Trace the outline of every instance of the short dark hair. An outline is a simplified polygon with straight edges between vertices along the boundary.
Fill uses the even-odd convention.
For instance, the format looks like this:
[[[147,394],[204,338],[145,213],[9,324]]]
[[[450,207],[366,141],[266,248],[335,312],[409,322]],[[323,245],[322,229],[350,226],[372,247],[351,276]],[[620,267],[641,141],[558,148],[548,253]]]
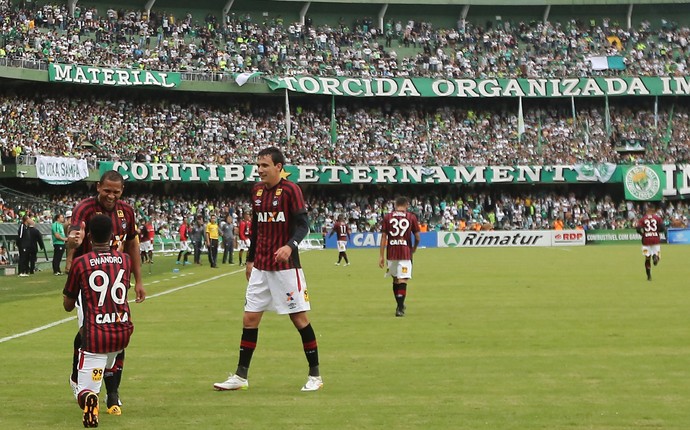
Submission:
[[[269,155],[275,165],[280,164],[285,167],[285,157],[279,148],[275,147],[268,147],[263,149],[258,153],[258,157]]]
[[[120,183],[124,184],[125,181],[123,176],[117,171],[113,170],[109,170],[105,172],[104,172],[101,177],[99,181],[100,184],[102,184],[106,181],[120,182]]]
[[[402,196],[395,198],[395,206],[404,206],[409,204],[409,201],[407,197]]]
[[[98,214],[93,216],[89,222],[89,233],[90,233],[92,242],[97,243],[107,243],[111,240],[113,228],[111,218],[102,214]]]

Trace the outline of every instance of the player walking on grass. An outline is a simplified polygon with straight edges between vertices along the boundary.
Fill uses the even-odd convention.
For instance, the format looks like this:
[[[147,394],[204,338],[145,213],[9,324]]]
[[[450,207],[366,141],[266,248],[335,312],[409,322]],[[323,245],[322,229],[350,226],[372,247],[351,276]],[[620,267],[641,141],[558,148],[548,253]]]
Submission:
[[[245,210],[242,221],[240,221],[238,230],[239,238],[238,244],[239,256],[239,263],[241,267],[243,264],[243,258],[245,251],[249,250],[251,244],[252,230],[252,222],[251,215],[248,210]]]
[[[343,215],[339,215],[336,222],[333,227],[329,235],[329,237],[336,233],[338,256],[338,260],[334,265],[340,265],[341,261],[344,260],[347,267],[350,264],[347,255],[347,243],[350,239],[350,235],[351,231],[349,227],[345,221]]]
[[[89,428],[98,427],[99,409],[99,395],[105,371],[114,367],[117,357],[127,346],[134,328],[127,299],[127,294],[130,284],[132,261],[128,254],[110,248],[113,227],[110,217],[100,214],[92,217],[88,224],[90,241],[92,250],[73,259],[67,280],[63,292],[63,304],[66,311],[70,312],[75,309],[77,300],[81,299],[81,308],[83,313],[82,340],[78,353],[79,359],[77,385],[77,401],[83,412],[83,426]]]
[[[393,292],[397,305],[395,313],[396,317],[404,317],[406,308],[405,303],[408,282],[412,275],[412,255],[416,250],[420,240],[419,225],[415,215],[407,211],[410,203],[406,197],[398,197],[395,201],[394,211],[385,215],[382,224],[379,265],[383,269],[387,260],[387,275],[393,276]],[[411,240],[414,234],[414,242]]]
[[[660,245],[661,239],[660,234],[665,231],[665,227],[662,218],[656,214],[656,209],[655,205],[651,203],[647,203],[646,208],[646,214],[637,222],[637,231],[642,237],[642,252],[645,258],[645,269],[648,281],[652,281],[651,270],[652,261],[655,267],[660,260]]]
[[[257,344],[259,327],[264,311],[272,310],[280,314],[288,314],[293,324],[300,334],[304,351],[309,365],[308,379],[301,391],[315,391],[324,386],[319,371],[318,349],[316,337],[307,314],[310,308],[307,286],[299,258],[298,245],[308,232],[308,219],[302,192],[299,186],[282,178],[281,173],[285,163],[285,157],[278,148],[270,147],[259,151],[257,165],[261,182],[253,187],[251,200],[253,207],[251,244],[247,255],[246,274],[248,282],[243,320],[243,326],[237,370],[226,381],[213,384],[216,390],[236,390],[248,388],[247,376],[252,356]]]
[[[140,271],[141,262],[137,227],[133,207],[120,199],[124,190],[124,179],[121,174],[115,171],[107,171],[101,177],[97,185],[97,195],[83,200],[75,206],[72,212],[67,244],[67,260],[66,271],[70,270],[73,258],[91,251],[91,243],[85,239],[88,232],[89,221],[96,215],[103,214],[110,218],[112,225],[112,235],[110,241],[111,250],[125,251],[130,257],[131,263],[131,272],[135,279],[136,303],[144,302],[146,296]],[[115,415],[121,415],[121,403],[119,397],[119,389],[124,361],[125,353],[123,350],[118,356],[113,368],[108,368],[103,375],[108,397],[107,398],[108,413]],[[73,388],[77,381],[78,351],[82,344],[81,328],[74,340],[74,352],[70,382]],[[79,300],[77,302],[80,327],[82,322]]]

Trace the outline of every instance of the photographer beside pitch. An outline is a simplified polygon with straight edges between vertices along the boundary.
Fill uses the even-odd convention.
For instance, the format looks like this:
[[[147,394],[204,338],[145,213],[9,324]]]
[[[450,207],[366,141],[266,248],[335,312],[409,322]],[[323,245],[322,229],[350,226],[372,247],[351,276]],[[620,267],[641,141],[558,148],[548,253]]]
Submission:
[[[131,272],[135,279],[136,303],[142,303],[146,297],[141,274],[141,261],[137,228],[133,207],[120,199],[124,190],[124,179],[120,173],[111,170],[104,173],[97,184],[97,195],[83,200],[73,208],[67,243],[67,256],[66,271],[70,270],[73,259],[90,251],[92,246],[88,240],[84,240],[89,232],[88,228],[90,219],[99,214],[107,215],[110,219],[112,224],[110,244],[112,250],[123,251],[128,254],[131,260]],[[121,415],[121,403],[119,397],[119,389],[126,352],[122,351],[115,362],[114,368],[108,369],[104,375],[105,385],[106,383],[108,414]],[[74,341],[74,351],[72,363],[72,373],[70,379],[73,390],[77,380],[78,350],[82,345],[82,314],[79,313],[80,330],[76,335]],[[76,306],[80,307],[79,299]]]
[[[120,251],[111,249],[110,245],[113,227],[111,219],[105,215],[99,214],[92,217],[88,222],[90,243],[92,250],[73,259],[63,293],[63,306],[68,313],[75,309],[77,300],[80,300],[83,314],[82,339],[78,350],[79,360],[77,383],[77,402],[83,410],[83,426],[89,428],[98,427],[99,409],[99,394],[105,372],[114,366],[118,355],[127,347],[134,328],[131,319],[127,296],[130,283],[132,260],[129,255]]]

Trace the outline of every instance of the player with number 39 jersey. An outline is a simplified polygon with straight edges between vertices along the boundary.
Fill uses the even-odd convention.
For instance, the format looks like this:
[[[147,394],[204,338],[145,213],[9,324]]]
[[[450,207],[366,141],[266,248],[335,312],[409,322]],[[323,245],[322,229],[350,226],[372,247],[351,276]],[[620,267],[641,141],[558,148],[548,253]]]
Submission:
[[[395,210],[385,215],[382,223],[379,265],[382,269],[385,264],[384,250],[388,261],[387,274],[393,277],[393,290],[397,305],[395,316],[400,317],[404,316],[406,308],[404,302],[406,297],[408,280],[412,278],[412,255],[416,250],[420,240],[419,227],[418,221],[415,215],[407,211],[409,204],[408,198],[400,197],[395,200]]]

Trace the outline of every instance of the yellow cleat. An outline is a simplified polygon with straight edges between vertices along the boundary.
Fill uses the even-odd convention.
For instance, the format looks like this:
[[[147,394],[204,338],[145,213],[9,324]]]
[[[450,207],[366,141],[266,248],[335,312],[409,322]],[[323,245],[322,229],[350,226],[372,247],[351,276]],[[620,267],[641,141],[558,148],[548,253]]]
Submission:
[[[119,405],[114,405],[110,407],[107,409],[108,414],[113,415],[120,416],[122,413],[121,409]]]

